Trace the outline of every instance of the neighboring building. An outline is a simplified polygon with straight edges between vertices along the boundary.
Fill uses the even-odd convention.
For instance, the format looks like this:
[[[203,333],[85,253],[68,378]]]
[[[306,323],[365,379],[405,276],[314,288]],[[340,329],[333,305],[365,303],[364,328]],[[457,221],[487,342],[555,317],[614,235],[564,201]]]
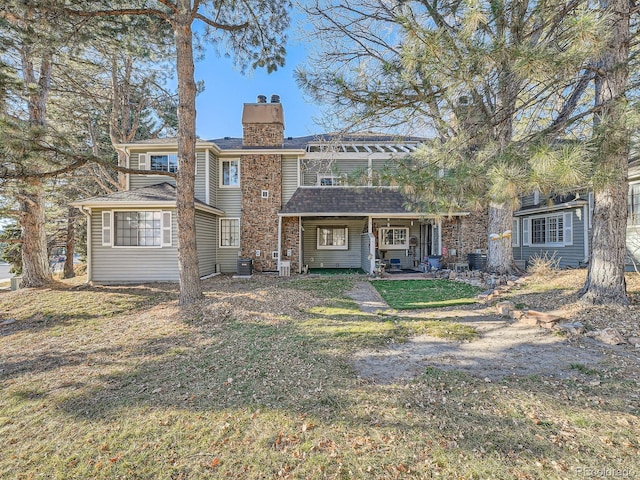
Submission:
[[[537,192],[521,198],[521,209],[514,213],[512,240],[514,258],[525,262],[535,255],[557,256],[561,268],[585,266],[588,261],[590,250],[590,241],[592,222],[593,196],[591,192],[584,191],[578,194],[566,196],[544,197]],[[636,161],[630,164],[628,176],[629,180],[627,235],[627,269],[635,269],[634,264],[640,265],[640,162]]]
[[[487,236],[486,215],[461,212],[446,217],[406,210],[404,197],[398,189],[377,184],[375,171],[415,151],[422,138],[372,134],[349,136],[324,135],[294,138],[284,136],[284,112],[278,96],[273,96],[270,103],[261,95],[256,103],[245,104],[242,117],[243,138],[228,138],[197,142],[195,195],[196,199],[196,235],[201,276],[236,272],[238,259],[252,259],[255,270],[264,272],[281,270],[282,262],[288,262],[291,272],[301,272],[305,268],[359,268],[372,273],[377,259],[404,268],[415,268],[426,256],[446,254],[448,261],[466,261],[467,254],[486,249]],[[150,171],[144,175],[127,175],[127,190],[109,195],[74,202],[88,216],[88,280],[100,283],[151,281],[176,281],[178,277],[175,182],[169,177],[154,175],[154,171],[177,171],[177,144],[175,139],[159,139],[119,145],[126,154],[129,168]],[[349,175],[359,174],[364,186],[348,186]]]

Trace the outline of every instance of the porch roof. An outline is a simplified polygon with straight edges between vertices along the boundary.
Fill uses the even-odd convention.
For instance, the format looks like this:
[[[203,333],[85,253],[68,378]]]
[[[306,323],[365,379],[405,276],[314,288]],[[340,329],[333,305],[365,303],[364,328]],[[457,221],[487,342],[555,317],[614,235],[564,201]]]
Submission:
[[[413,217],[436,216],[436,215],[410,211],[406,207],[407,199],[396,189],[385,187],[347,187],[331,186],[329,187],[302,187],[297,189],[280,213],[281,216],[364,216],[387,215],[407,217]]]

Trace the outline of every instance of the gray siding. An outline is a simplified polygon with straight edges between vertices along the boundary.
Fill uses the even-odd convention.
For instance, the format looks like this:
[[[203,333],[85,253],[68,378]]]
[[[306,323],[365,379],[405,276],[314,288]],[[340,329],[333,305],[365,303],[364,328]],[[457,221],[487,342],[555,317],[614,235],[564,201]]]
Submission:
[[[359,174],[367,175],[368,159],[355,159],[349,160],[341,159],[339,160],[328,160],[324,161],[316,160],[303,160],[301,166],[303,173],[303,186],[316,186],[318,174],[326,175]]]
[[[196,153],[196,172],[194,189],[195,191],[195,198],[201,201],[206,203],[206,154],[203,150]]]
[[[196,237],[200,276],[205,276],[216,272],[218,236],[218,217],[214,215],[196,210],[195,218],[196,228]]]
[[[237,218],[241,218],[241,191],[240,187],[219,187],[219,180],[220,158],[217,161],[212,163],[211,167],[216,170],[215,178],[216,194],[216,207],[224,211],[226,217]],[[217,242],[218,248],[217,259],[223,273],[236,273],[239,248],[220,248]],[[217,227],[219,236],[219,221]]]
[[[560,259],[559,265],[561,268],[572,267],[578,267],[580,262],[585,261],[585,242],[588,242],[589,231],[585,237],[585,224],[588,220],[586,217],[584,207],[570,209],[572,216],[573,244],[568,246],[522,246],[522,229],[523,219],[528,217],[518,217],[519,238],[520,246],[513,248],[514,259],[528,261],[531,256],[547,254],[549,257],[555,253],[556,257]],[[547,215],[564,214],[570,210],[558,210],[556,211],[547,213]],[[534,218],[541,214],[535,214],[527,218]]]
[[[635,271],[634,263],[640,270],[640,226],[628,226],[627,229],[626,239],[627,253],[627,270]]]
[[[102,246],[102,219],[101,210],[93,210],[91,218],[92,238],[91,252],[92,272],[93,281],[100,283],[123,283],[161,281],[178,281],[177,237],[176,218],[175,210],[172,210],[172,246],[159,248],[131,247],[118,247]]]
[[[220,208],[217,204],[217,193],[219,188],[218,185],[219,166],[218,159],[211,155],[210,155],[209,160],[209,177],[210,199],[209,203],[213,206]]]
[[[361,268],[361,235],[366,226],[367,222],[366,218],[359,218],[357,219],[303,219],[304,233],[303,231],[304,255],[303,264],[309,265],[310,268]],[[344,226],[348,227],[348,250],[317,250],[317,233],[316,229],[320,226],[332,226],[339,227]]]
[[[282,205],[286,204],[294,193],[298,186],[298,169],[297,167],[298,163],[297,158],[282,158]]]
[[[195,182],[195,197],[204,202],[206,201],[206,168],[205,166],[206,154],[203,150],[196,153],[196,160],[197,166]],[[151,175],[130,175],[130,189],[133,189],[166,182],[175,185],[175,179],[168,176],[149,174]],[[132,153],[130,156],[130,167],[136,170],[139,166],[138,159],[138,153]]]

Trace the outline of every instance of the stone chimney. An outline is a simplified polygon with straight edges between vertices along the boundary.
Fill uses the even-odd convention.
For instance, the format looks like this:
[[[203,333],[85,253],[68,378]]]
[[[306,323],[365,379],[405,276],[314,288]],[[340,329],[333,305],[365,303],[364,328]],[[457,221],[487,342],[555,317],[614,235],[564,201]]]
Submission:
[[[278,214],[282,207],[282,153],[277,151],[284,145],[284,124],[283,109],[278,95],[273,95],[269,104],[265,95],[259,95],[256,103],[244,103],[242,119],[243,129],[243,147],[256,147],[261,149],[240,156],[241,213],[241,257],[253,259],[255,271],[276,271],[278,267]]]
[[[284,116],[282,106],[279,95],[272,95],[271,99],[271,103],[267,103],[265,95],[258,95],[256,103],[244,103],[242,119],[243,131],[243,146],[248,147],[282,147],[284,140]]]

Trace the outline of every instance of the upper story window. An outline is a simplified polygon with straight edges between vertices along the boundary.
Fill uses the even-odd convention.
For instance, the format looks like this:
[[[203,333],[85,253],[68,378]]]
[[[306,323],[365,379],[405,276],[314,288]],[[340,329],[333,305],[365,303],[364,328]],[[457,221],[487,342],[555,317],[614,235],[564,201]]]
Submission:
[[[177,154],[149,154],[149,170],[156,171],[162,171],[167,172],[176,173],[178,169],[178,159]]]
[[[221,186],[239,186],[239,160],[222,160],[221,163]]]
[[[628,226],[636,226],[640,225],[640,183],[639,183],[629,185],[628,206]]]
[[[317,179],[317,184],[320,186],[336,186],[343,185],[344,183],[342,178],[338,176],[332,175],[324,175],[318,174]]]
[[[409,247],[408,241],[409,237],[409,228],[386,227],[386,228],[379,228],[379,249],[408,249]]]

